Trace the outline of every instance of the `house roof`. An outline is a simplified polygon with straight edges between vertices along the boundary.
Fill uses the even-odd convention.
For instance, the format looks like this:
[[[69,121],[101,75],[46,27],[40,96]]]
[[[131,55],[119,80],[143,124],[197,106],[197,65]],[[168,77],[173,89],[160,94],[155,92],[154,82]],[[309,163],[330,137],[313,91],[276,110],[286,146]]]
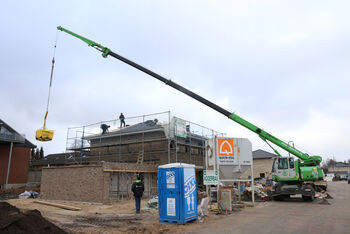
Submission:
[[[144,122],[122,128],[114,131],[110,131],[109,133],[103,134],[96,134],[88,136],[85,137],[86,140],[98,139],[102,138],[106,138],[123,135],[134,134],[139,132],[154,131],[164,131],[164,127],[156,122],[158,121],[148,120]]]
[[[80,160],[83,164],[88,164],[88,156],[85,154],[82,155],[84,156],[80,156],[80,153],[76,153],[72,152],[74,153],[66,153],[50,154],[45,157],[41,159],[36,161],[32,161],[31,164],[33,166],[38,166],[57,165],[65,165],[80,164]]]
[[[157,121],[150,120],[146,120],[148,121],[143,122],[130,126],[123,128],[119,130],[115,131],[112,133],[110,134],[114,134],[114,133],[119,135],[119,134],[135,132],[151,130],[155,130],[155,129],[159,130],[163,130],[163,128],[161,125],[157,124]]]
[[[348,163],[340,162],[336,162],[334,165],[334,167],[350,167],[350,164]],[[330,167],[332,167],[331,165]]]
[[[134,134],[147,132],[160,131],[164,131],[164,127],[162,125],[158,124],[157,120],[147,120],[147,121],[135,124],[135,125],[128,126],[121,129],[115,131],[111,131],[108,133],[104,134],[100,134],[88,136],[85,137],[86,140],[90,140],[104,138],[108,138],[116,136]],[[187,132],[187,136],[192,139],[205,140],[209,138],[199,135],[195,134],[191,132]]]
[[[276,155],[263,150],[260,149],[258,150],[253,151],[253,159],[268,159],[275,158],[278,156]]]
[[[7,143],[12,142],[17,145],[15,146],[17,147],[34,148],[37,146],[33,144],[22,135],[20,134],[4,121],[1,119],[0,119],[0,143]],[[3,130],[1,130],[2,129],[3,127]]]

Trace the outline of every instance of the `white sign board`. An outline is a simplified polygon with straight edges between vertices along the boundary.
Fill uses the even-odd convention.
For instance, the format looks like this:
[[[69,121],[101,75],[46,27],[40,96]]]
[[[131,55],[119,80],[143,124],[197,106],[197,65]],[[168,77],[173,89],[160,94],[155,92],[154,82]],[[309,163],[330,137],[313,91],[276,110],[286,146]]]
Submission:
[[[187,136],[186,126],[186,122],[183,120],[176,118],[174,118],[175,131],[175,135],[181,137],[186,138]]]
[[[219,178],[218,171],[216,170],[204,170],[203,173],[203,179],[204,185],[217,185],[219,180]]]

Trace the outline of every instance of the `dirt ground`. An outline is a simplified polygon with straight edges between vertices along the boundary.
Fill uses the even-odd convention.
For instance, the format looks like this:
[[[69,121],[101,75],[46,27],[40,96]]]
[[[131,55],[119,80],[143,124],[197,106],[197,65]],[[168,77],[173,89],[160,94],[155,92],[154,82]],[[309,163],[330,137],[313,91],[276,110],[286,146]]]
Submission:
[[[318,200],[311,202],[303,202],[301,198],[292,198],[286,201],[280,202],[264,202],[256,203],[256,207],[246,207],[227,215],[223,214],[219,215],[211,214],[202,222],[196,221],[182,225],[163,223],[159,223],[157,210],[142,211],[141,214],[135,214],[133,200],[115,202],[110,205],[89,204],[85,203],[65,202],[58,202],[61,204],[69,205],[81,208],[81,211],[72,211],[39,204],[33,203],[33,199],[11,199],[6,201],[23,211],[36,209],[40,211],[43,217],[44,217],[66,231],[72,233],[187,233],[349,233],[350,227],[350,186],[345,182],[329,182],[329,193],[335,198],[329,201],[331,205],[321,205]],[[142,200],[142,207],[146,204],[147,200]]]
[[[145,233],[182,233],[187,231],[185,230],[195,230],[196,226],[201,225],[198,221],[181,225],[169,223],[159,223],[158,218],[158,210],[153,209],[146,211],[141,211],[141,214],[135,214],[135,205],[133,200],[114,202],[110,205],[91,204],[74,202],[50,201],[57,203],[81,208],[81,211],[72,211],[54,207],[33,203],[34,200],[41,200],[39,199],[11,199],[6,201],[23,211],[36,209],[40,211],[43,217],[55,224],[66,231],[72,233]],[[148,200],[144,199],[142,201],[142,207],[146,204]],[[216,217],[207,217],[206,220],[212,219]]]

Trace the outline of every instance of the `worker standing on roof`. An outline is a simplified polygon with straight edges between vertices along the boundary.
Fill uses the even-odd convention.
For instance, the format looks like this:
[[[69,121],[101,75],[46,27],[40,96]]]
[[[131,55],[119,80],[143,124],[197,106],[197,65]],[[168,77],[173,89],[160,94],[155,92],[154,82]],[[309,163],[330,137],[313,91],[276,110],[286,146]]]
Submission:
[[[120,129],[122,126],[122,124],[125,128],[125,120],[124,122],[125,118],[123,114],[124,113],[121,113],[119,117],[120,123]]]
[[[138,176],[135,182],[133,183],[132,187],[132,191],[134,194],[135,199],[136,213],[140,213],[140,210],[141,200],[144,190],[144,185],[139,176]]]

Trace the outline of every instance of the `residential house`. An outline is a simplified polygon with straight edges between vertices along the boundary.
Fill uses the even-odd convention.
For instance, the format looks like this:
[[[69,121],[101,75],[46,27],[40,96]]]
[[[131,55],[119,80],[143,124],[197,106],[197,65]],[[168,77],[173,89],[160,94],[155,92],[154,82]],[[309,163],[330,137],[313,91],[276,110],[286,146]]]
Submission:
[[[260,149],[252,152],[253,156],[253,168],[254,178],[267,178],[271,179],[271,171],[274,159],[278,156],[276,155]],[[245,178],[251,176],[250,168],[243,174],[244,179]]]
[[[28,171],[30,160],[30,153],[31,149],[37,147],[29,141],[22,135],[20,134],[5,122],[0,119],[0,188],[8,188],[19,187],[23,186],[27,183]]]

